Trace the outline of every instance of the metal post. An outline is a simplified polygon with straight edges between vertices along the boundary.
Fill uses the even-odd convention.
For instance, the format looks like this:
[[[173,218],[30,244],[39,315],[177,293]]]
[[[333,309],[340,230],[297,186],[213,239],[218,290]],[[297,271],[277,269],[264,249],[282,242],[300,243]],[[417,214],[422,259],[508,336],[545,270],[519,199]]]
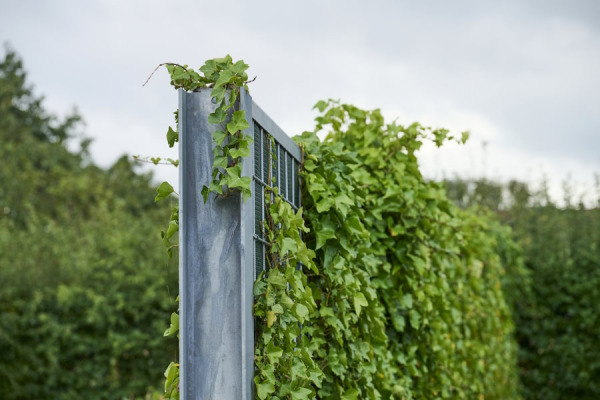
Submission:
[[[217,127],[207,123],[208,116],[217,107],[210,99],[210,88],[193,93],[179,92],[180,150],[180,263],[180,391],[182,400],[252,400],[253,359],[253,320],[252,316],[253,254],[252,230],[253,210],[251,201],[243,202],[239,193],[224,199],[217,199],[211,194],[207,203],[203,203],[201,188],[210,182],[213,158],[212,151],[213,145],[212,134]],[[243,91],[240,102],[242,106],[249,106],[246,112],[252,129],[252,99]],[[252,176],[252,156],[242,163],[243,176]]]

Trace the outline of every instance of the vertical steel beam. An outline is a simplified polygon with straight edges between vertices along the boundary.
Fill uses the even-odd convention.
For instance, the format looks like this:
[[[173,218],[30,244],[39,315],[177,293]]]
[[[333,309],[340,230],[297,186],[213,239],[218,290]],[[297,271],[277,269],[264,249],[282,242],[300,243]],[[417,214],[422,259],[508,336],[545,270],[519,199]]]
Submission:
[[[213,145],[212,134],[217,127],[207,123],[208,116],[217,107],[210,99],[210,89],[193,93],[179,92],[180,150],[180,263],[180,388],[182,400],[252,400],[253,354],[253,321],[252,317],[253,253],[252,233],[253,209],[251,201],[243,202],[239,193],[224,199],[217,199],[211,194],[207,203],[203,203],[201,188],[210,182],[213,158],[212,151]],[[242,167],[244,176],[252,176],[252,156],[245,159]],[[242,107],[250,103],[249,121],[251,126],[251,98],[244,92],[241,101]]]

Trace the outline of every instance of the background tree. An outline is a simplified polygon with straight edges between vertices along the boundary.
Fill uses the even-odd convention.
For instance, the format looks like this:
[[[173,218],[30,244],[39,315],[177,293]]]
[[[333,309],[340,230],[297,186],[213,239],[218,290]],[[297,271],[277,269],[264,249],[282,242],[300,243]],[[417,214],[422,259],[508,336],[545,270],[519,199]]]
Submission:
[[[163,369],[175,351],[175,343],[161,337],[175,304],[177,281],[177,269],[170,266],[157,234],[168,211],[168,204],[159,207],[152,201],[154,193],[150,174],[140,174],[125,155],[106,170],[94,165],[87,151],[90,140],[81,139],[79,151],[70,151],[65,144],[77,140],[79,116],[75,113],[61,120],[44,110],[42,98],[36,97],[27,82],[22,63],[13,51],[8,50],[0,66],[0,200],[0,352],[0,391],[5,399],[110,399],[142,396],[160,385]]]
[[[544,181],[540,190],[534,191],[525,183],[512,181],[507,184],[485,181],[468,181],[457,179],[445,183],[448,193],[461,207],[485,207],[492,210],[513,227],[513,235],[521,245],[531,286],[527,291],[516,282],[512,282],[508,296],[513,305],[518,343],[521,386],[525,399],[600,399],[600,351],[597,345],[600,322],[597,305],[600,301],[600,211],[597,201],[592,208],[585,208],[581,202],[576,207],[573,203],[571,183],[564,183],[564,206],[559,207],[550,198]]]

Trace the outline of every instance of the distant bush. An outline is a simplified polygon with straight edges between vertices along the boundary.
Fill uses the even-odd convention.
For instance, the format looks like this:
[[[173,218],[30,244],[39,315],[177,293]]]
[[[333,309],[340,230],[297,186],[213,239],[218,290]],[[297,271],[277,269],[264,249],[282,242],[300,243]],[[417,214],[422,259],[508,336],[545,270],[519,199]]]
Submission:
[[[132,163],[124,156],[107,170],[93,166],[86,152],[88,141],[83,141],[81,151],[68,151],[66,144],[75,140],[76,114],[61,122],[45,112],[40,101],[26,85],[21,62],[10,50],[0,65],[0,190],[0,395],[2,399],[118,399],[142,396],[160,386],[164,367],[175,351],[175,343],[162,337],[170,313],[175,307],[175,294],[167,291],[177,289],[177,269],[168,267],[157,233],[168,210],[152,203],[153,191],[149,176],[137,174]]]
[[[571,205],[569,193],[565,193],[565,207],[556,206],[545,191],[536,192],[523,183],[512,182],[507,185],[486,181],[472,182],[450,181],[447,185],[452,196],[464,205],[482,204],[488,206],[496,204],[495,210],[502,218],[513,226],[514,235],[523,248],[526,267],[531,281],[530,288],[509,294],[508,300],[513,305],[519,349],[520,378],[525,399],[600,399],[600,348],[597,343],[600,330],[600,313],[597,306],[600,302],[600,208],[586,209],[581,203],[576,207]]]

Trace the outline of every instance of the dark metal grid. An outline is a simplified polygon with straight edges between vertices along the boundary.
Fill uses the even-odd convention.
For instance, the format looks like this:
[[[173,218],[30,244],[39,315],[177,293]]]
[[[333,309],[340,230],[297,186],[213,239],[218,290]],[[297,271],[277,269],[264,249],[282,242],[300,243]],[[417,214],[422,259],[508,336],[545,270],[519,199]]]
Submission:
[[[266,247],[267,243],[264,237],[263,223],[265,216],[265,189],[277,187],[282,198],[290,204],[295,211],[300,207],[300,200],[298,170],[298,163],[289,151],[275,139],[255,121],[253,121],[254,127],[253,131],[254,135],[254,194],[255,210],[254,233],[254,249],[255,279],[266,267]]]

